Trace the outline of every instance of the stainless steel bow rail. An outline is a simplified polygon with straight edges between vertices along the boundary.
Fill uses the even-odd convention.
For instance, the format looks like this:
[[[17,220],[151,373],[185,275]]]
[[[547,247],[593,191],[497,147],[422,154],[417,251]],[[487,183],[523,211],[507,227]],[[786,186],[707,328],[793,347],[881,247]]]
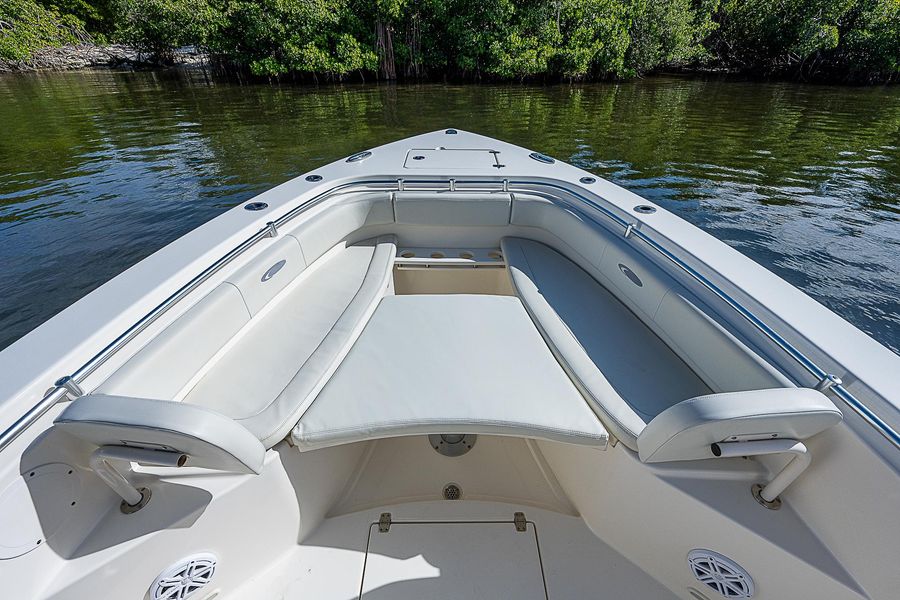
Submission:
[[[626,219],[615,211],[564,185],[545,181],[498,179],[481,180],[460,178],[411,180],[391,178],[354,181],[336,186],[304,202],[262,228],[212,264],[160,303],[70,375],[59,379],[45,396],[0,435],[1,452],[60,401],[83,395],[80,384],[116,353],[180,301],[224,267],[262,240],[277,236],[279,228],[314,206],[339,195],[363,192],[437,191],[444,192],[488,193],[497,192],[524,193],[540,196],[555,202],[562,201],[599,226],[608,228],[608,224],[601,222],[558,193],[562,192],[591,207],[622,229],[623,238],[638,240],[680,269],[727,305],[800,365],[819,382],[815,389],[830,391],[896,448],[900,450],[900,434],[846,388],[838,377],[828,373],[734,298],[697,270],[641,230],[640,221]],[[540,192],[541,187],[551,192]]]

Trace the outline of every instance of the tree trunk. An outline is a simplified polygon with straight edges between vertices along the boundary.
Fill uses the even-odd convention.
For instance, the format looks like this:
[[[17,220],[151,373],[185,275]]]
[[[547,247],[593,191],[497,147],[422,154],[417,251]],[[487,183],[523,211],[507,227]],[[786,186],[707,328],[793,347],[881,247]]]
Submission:
[[[406,43],[409,50],[409,61],[406,67],[406,75],[418,79],[422,77],[421,52],[421,36],[419,26],[419,16],[416,12],[410,19],[406,34]]]
[[[376,23],[376,50],[379,60],[379,73],[382,78],[389,80],[396,80],[396,75],[393,46],[392,43],[392,31],[391,24],[378,20]]]

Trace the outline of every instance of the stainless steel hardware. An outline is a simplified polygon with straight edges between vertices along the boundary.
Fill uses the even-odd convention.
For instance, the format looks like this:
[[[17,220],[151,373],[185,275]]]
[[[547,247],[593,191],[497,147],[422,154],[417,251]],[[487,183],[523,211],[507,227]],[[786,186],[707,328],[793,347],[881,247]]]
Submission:
[[[63,388],[67,391],[72,400],[84,395],[84,392],[75,380],[70,376],[66,376],[59,379],[55,382],[55,386]]]
[[[514,512],[514,524],[517,532],[527,532],[527,523],[526,518],[524,512]]]
[[[392,520],[391,517],[391,513],[385,512],[380,515],[379,523],[378,521],[379,532],[384,533],[389,532]]]

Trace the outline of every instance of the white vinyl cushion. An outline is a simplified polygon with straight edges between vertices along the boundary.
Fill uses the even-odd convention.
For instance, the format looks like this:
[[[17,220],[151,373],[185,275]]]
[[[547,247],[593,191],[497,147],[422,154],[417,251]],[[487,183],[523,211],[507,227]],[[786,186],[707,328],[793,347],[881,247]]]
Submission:
[[[301,451],[377,438],[436,433],[469,433],[528,437],[601,447],[606,446],[607,432],[551,354],[517,298],[482,295],[416,295],[408,296],[386,296],[346,358],[293,430],[292,439]]]
[[[572,379],[592,402],[592,406],[613,434],[632,450],[637,450],[637,436],[656,415],[675,403],[710,391],[700,378],[661,340],[624,305],[580,267],[554,250],[538,242],[517,238],[504,238],[501,243],[515,291],[556,356]]]
[[[96,394],[92,394],[75,399],[55,420],[55,426],[97,446],[125,446],[183,453],[189,457],[185,465],[234,472],[261,473],[266,449],[253,434],[233,420],[208,409],[175,402]]]
[[[640,459],[645,462],[654,462],[714,458],[710,446],[714,443],[734,441],[735,437],[744,440],[782,438],[803,440],[839,423],[843,414],[820,392],[805,388],[776,388],[769,389],[706,395],[685,400],[664,411],[649,423],[637,440]]]
[[[174,398],[182,388],[206,363],[223,346],[243,327],[249,322],[251,316],[239,290],[233,284],[225,282],[215,288],[148,343],[105,381],[97,390],[105,394],[165,400]]]
[[[384,236],[345,248],[322,264],[283,299],[236,343],[185,396],[184,402],[204,406],[233,418],[256,435],[266,447],[271,447],[286,436],[309,404],[325,379],[329,376],[356,338],[389,285],[396,248],[394,236]]]
[[[507,193],[475,194],[468,194],[460,192],[450,193],[442,193],[407,191],[394,193],[394,202],[396,223],[407,225],[479,227],[508,225],[511,211],[511,195]]]

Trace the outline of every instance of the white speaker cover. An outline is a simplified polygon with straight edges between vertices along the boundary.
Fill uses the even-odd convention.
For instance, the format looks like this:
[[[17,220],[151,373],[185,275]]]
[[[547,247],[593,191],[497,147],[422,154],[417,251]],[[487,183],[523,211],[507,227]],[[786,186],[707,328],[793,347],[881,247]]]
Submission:
[[[725,598],[735,598],[740,599],[751,598],[755,591],[753,581],[748,572],[731,559],[714,551],[703,549],[695,549],[688,553],[688,562],[696,579]]]
[[[183,558],[177,563],[172,565],[161,573],[152,584],[150,590],[150,599],[155,600],[181,600],[189,598],[192,594],[206,585],[211,581],[216,569],[217,559],[215,555],[208,553],[200,553]]]

